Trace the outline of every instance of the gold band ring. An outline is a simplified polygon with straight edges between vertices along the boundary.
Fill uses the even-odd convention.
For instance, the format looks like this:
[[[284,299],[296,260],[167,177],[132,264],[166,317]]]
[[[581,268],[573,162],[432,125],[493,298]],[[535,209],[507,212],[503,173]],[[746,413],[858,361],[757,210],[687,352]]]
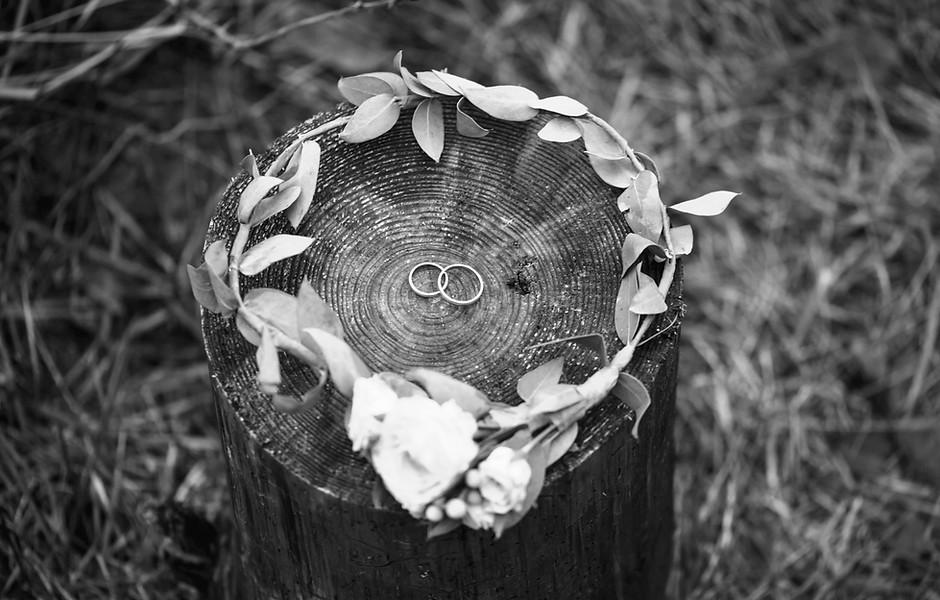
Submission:
[[[455,263],[442,268],[438,278],[438,292],[446,301],[456,305],[469,305],[478,301],[482,295],[484,288],[484,283],[481,274],[475,269],[469,265],[461,263]],[[445,290],[448,282],[447,270],[462,268],[468,270],[475,275],[479,283],[479,289],[470,299],[464,300],[457,299],[447,294]]]
[[[443,293],[449,283],[445,267],[435,262],[422,262],[411,269],[408,279],[411,289],[420,296],[425,297],[432,297]],[[427,266],[435,267],[441,271],[437,279],[438,289],[433,291],[424,291],[418,288],[414,281],[414,275],[417,270]]]

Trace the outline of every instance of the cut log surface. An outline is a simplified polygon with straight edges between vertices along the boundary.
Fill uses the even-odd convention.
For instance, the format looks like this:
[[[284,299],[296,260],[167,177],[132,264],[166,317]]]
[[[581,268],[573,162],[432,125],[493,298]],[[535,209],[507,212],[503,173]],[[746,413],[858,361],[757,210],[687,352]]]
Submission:
[[[618,191],[603,183],[592,170],[580,141],[564,144],[542,141],[536,135],[549,116],[522,123],[503,122],[473,113],[490,134],[482,138],[460,137],[454,127],[454,103],[445,102],[446,141],[439,163],[424,155],[414,139],[407,109],[391,132],[365,144],[342,143],[335,130],[316,138],[323,150],[319,181],[312,208],[296,233],[315,238],[310,250],[242,281],[242,291],[264,286],[295,294],[306,277],[340,316],[349,342],[371,368],[398,372],[424,365],[475,385],[493,400],[516,404],[515,383],[523,373],[562,353],[568,357],[563,381],[581,382],[600,365],[588,352],[562,344],[528,351],[529,345],[593,331],[603,333],[611,353],[621,347],[614,328],[614,307],[621,274],[620,247],[628,228],[616,205]],[[425,528],[387,497],[379,509],[373,505],[374,470],[351,449],[343,424],[349,400],[330,389],[315,408],[297,416],[278,413],[256,386],[255,349],[240,336],[232,320],[204,313],[203,325],[223,443],[228,462],[240,556],[236,587],[244,598],[384,599],[646,599],[663,597],[671,557],[672,531],[673,426],[679,321],[681,270],[669,298],[670,310],[650,330],[669,329],[642,347],[628,369],[649,387],[653,404],[641,423],[639,441],[632,438],[633,413],[611,396],[582,420],[575,449],[550,468],[536,507],[497,541],[491,532],[463,528],[428,542]],[[422,261],[470,264],[483,276],[485,290],[479,302],[465,307],[416,295],[408,286],[409,270]],[[209,227],[208,241],[235,236],[235,205],[250,177],[243,172],[232,181]],[[297,136],[354,109],[348,105],[312,118],[278,140],[259,160],[262,172]],[[290,357],[282,357],[286,390],[299,394],[316,383],[316,376]],[[295,233],[280,215],[254,231],[249,245],[278,233]],[[453,278],[454,294],[476,283]]]

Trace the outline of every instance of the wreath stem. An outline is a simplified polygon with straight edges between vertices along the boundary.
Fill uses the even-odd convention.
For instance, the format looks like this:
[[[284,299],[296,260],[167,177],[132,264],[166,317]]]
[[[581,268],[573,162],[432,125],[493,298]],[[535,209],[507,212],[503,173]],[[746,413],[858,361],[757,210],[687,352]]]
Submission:
[[[240,309],[243,305],[240,291],[240,284],[238,266],[248,240],[250,232],[250,226],[246,223],[240,223],[230,252],[229,263],[229,277],[231,288],[239,304]]]
[[[627,141],[620,133],[604,120],[592,113],[588,112],[584,116],[600,127],[614,139],[621,147],[630,159],[634,167],[639,171],[646,170],[645,166],[637,157]]]

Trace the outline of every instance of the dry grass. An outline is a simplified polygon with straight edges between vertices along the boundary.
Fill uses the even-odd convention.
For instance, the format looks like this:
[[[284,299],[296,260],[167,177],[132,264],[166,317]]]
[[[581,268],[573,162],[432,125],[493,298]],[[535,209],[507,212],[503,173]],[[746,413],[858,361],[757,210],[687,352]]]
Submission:
[[[541,94],[571,93],[612,121],[638,148],[655,157],[665,177],[664,198],[679,200],[710,189],[733,188],[745,193],[720,220],[697,221],[696,251],[688,262],[679,395],[676,560],[670,591],[677,598],[940,598],[940,359],[937,348],[940,313],[940,160],[940,10],[932,3],[873,1],[849,8],[840,3],[698,2],[401,2],[390,14],[379,8],[295,30],[254,46],[246,41],[346,3],[104,0],[100,2],[17,0],[0,10],[0,114],[0,598],[173,598],[192,593],[163,558],[144,507],[175,499],[225,524],[224,474],[194,303],[182,267],[197,258],[212,206],[246,148],[262,148],[288,127],[335,102],[337,76],[388,67],[395,50],[405,48],[406,63],[422,68],[443,66],[486,82],[527,84]]]

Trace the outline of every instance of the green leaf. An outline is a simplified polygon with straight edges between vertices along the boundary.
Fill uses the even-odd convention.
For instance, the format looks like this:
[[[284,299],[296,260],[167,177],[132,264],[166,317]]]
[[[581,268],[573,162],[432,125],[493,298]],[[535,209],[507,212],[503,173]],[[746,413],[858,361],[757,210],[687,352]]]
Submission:
[[[280,234],[264,240],[248,249],[242,256],[238,266],[239,271],[248,276],[256,275],[275,262],[294,256],[303,252],[312,244],[313,239],[308,237],[284,234]]]
[[[547,466],[552,465],[565,455],[573,444],[577,436],[578,430],[578,423],[573,423],[572,425],[554,437],[549,444],[547,462]]]
[[[728,191],[716,191],[704,195],[694,199],[681,202],[668,207],[669,208],[676,211],[699,216],[714,216],[723,212],[731,202],[731,200],[740,193]]]
[[[297,296],[297,301],[295,310],[297,325],[299,330],[312,327],[325,331],[341,339],[345,338],[343,328],[338,314],[327,304],[315,290],[309,279],[305,279],[301,286]]]
[[[622,276],[626,275],[627,271],[639,261],[644,251],[648,249],[655,255],[661,258],[666,258],[665,251],[658,245],[649,239],[638,234],[634,233],[628,233],[625,239],[622,248],[622,257],[623,271]]]
[[[478,83],[468,79],[451,74],[447,71],[431,70],[435,75],[449,87],[460,94],[465,95],[468,90],[475,90],[484,88],[484,86]]]
[[[534,118],[538,113],[537,109],[532,108],[529,104],[538,99],[537,94],[521,86],[504,85],[464,90],[464,96],[473,104],[483,111],[496,118],[509,121],[524,121]]]
[[[625,152],[614,138],[597,124],[584,119],[578,119],[576,122],[581,130],[589,160],[594,170],[603,181],[614,187],[625,188],[631,183],[638,172],[627,157]]]
[[[389,131],[395,124],[400,114],[401,108],[394,96],[387,94],[381,94],[364,101],[352,116],[339,136],[343,140],[350,143],[359,143],[373,139]]]
[[[589,155],[600,158],[616,161],[620,161],[627,158],[627,154],[614,137],[613,137],[600,126],[593,122],[585,119],[578,119],[575,121],[581,130],[585,146],[585,150]],[[634,169],[631,177],[637,173]]]
[[[629,185],[637,171],[633,168],[632,163],[628,160],[610,160],[598,157],[599,156],[589,155],[589,161],[596,174],[607,184],[617,188],[625,188]]]
[[[444,519],[436,523],[428,523],[427,540],[442,536],[453,531],[459,527],[462,521],[460,521],[449,519]]]
[[[527,403],[531,401],[534,396],[543,386],[557,384],[561,377],[564,364],[564,357],[558,357],[533,369],[521,376],[517,383],[517,393],[523,401]]]
[[[377,510],[381,509],[386,502],[391,496],[382,483],[381,478],[376,478],[373,482],[371,494],[373,506],[373,508]]]
[[[301,152],[295,151],[291,156],[283,172],[278,176],[286,182],[289,179],[293,178],[297,171],[299,164]],[[296,149],[300,148],[299,144]]]
[[[269,166],[265,172],[265,176],[277,176],[283,179],[282,175],[286,175],[286,170],[283,174],[282,172],[289,163],[293,163],[296,152],[301,145],[301,141],[294,141],[281,152]]]
[[[238,308],[238,301],[233,291],[226,282],[228,269],[228,253],[225,240],[221,239],[214,242],[207,247],[205,254],[205,261],[209,274],[210,282],[221,309],[221,314],[228,316]]]
[[[465,411],[478,418],[486,414],[491,407],[487,396],[472,386],[440,372],[425,368],[415,368],[404,373],[405,378],[418,384],[425,389],[430,397],[437,402],[442,403],[453,400]]]
[[[533,416],[538,415],[546,415],[567,409],[580,403],[584,398],[578,391],[576,385],[556,383],[543,386],[536,392],[529,403],[530,407],[529,414]]]
[[[259,346],[261,342],[261,336],[247,321],[240,310],[236,315],[235,321],[237,328],[245,340],[255,346]]]
[[[547,141],[564,143],[574,141],[580,138],[582,134],[580,129],[572,118],[563,116],[557,117],[548,122],[538,133],[539,137]]]
[[[678,256],[691,254],[693,246],[693,231],[690,225],[677,226],[670,229],[670,236],[672,243],[674,253]]]
[[[418,397],[429,397],[427,393],[424,389],[400,375],[392,372],[385,371],[378,373],[378,377],[391,387],[399,398]]]
[[[396,54],[394,61],[395,65],[399,70],[402,78],[408,89],[418,95],[426,97],[431,97],[435,95],[434,91],[421,83],[413,73],[402,65],[402,50]]]
[[[242,159],[241,166],[252,178],[260,177],[260,172],[257,163],[256,157],[249,150],[249,154]]]
[[[275,409],[281,412],[289,414],[298,414],[307,410],[313,406],[321,397],[327,379],[327,375],[325,371],[320,371],[318,384],[306,392],[298,399],[291,396],[287,396],[279,394],[275,394],[272,399]]]
[[[546,469],[548,465],[548,449],[542,444],[537,444],[528,454],[526,458],[531,470],[531,477],[526,490],[526,498],[519,510],[496,516],[493,529],[497,540],[507,529],[520,521],[536,502],[544,484]]]
[[[399,89],[396,82],[388,76],[400,77],[391,73],[368,73],[355,76],[341,78],[338,83],[338,88],[342,96],[351,103],[358,106],[370,98],[380,95],[404,95],[408,93],[403,80]]]
[[[436,72],[428,71],[420,71],[415,73],[417,80],[423,85],[437,94],[449,96],[459,96],[461,94],[442,81]]]
[[[500,444],[494,444],[494,449],[496,445],[502,445],[515,450],[520,450],[533,439],[531,433],[527,427],[522,427],[513,433],[513,434]]]
[[[617,383],[611,393],[623,402],[636,413],[636,417],[632,431],[633,438],[638,438],[638,429],[642,418],[651,403],[649,392],[643,384],[638,379],[626,372],[623,372],[619,374]]]
[[[407,96],[409,91],[403,79],[399,74],[390,72],[370,72],[363,75],[374,77],[381,79],[391,86],[396,96]]]
[[[270,328],[276,329],[295,341],[300,339],[300,330],[296,316],[298,308],[298,298],[280,290],[269,288],[256,288],[249,291],[244,297],[244,307],[255,315]],[[248,341],[257,345],[257,342],[248,336],[245,336]]]
[[[641,271],[638,273],[639,281],[639,287],[630,304],[630,312],[642,315],[651,315],[663,313],[668,309],[665,300],[656,283],[651,277]]]
[[[586,114],[588,110],[586,106],[580,102],[567,96],[554,96],[549,98],[540,99],[530,103],[530,107],[540,110],[544,110],[569,117],[580,117]]]
[[[193,294],[199,304],[211,312],[218,313],[222,311],[212,286],[209,271],[207,264],[204,261],[197,269],[191,265],[187,265],[187,270]]]
[[[566,342],[571,342],[586,348],[594,352],[601,360],[605,367],[608,362],[606,344],[602,335],[598,333],[591,333],[582,335],[567,337],[549,341],[530,346],[525,349],[529,350]]]
[[[256,353],[256,357],[258,368],[257,381],[262,392],[266,394],[275,394],[281,382],[281,375],[276,346],[274,344],[273,332],[270,328],[266,327],[262,330],[261,342]]]
[[[303,328],[301,332],[301,342],[312,351],[321,353],[328,366],[330,378],[338,392],[351,399],[355,380],[361,377],[370,377],[372,372],[350,346],[341,339],[323,330],[316,328]]]
[[[444,129],[443,110],[439,98],[422,100],[413,113],[412,130],[416,140],[423,151],[437,163],[440,159],[444,144]]]
[[[301,190],[298,200],[289,206],[285,214],[288,220],[295,229],[298,227],[310,208],[316,189],[321,156],[321,147],[316,141],[310,140],[302,143],[299,150],[299,155],[297,170],[284,185],[299,185]]]
[[[294,185],[282,188],[274,195],[263,198],[256,206],[249,219],[249,225],[254,226],[258,225],[276,214],[281,212],[293,204],[301,194],[301,187]]]
[[[465,112],[462,105],[467,99],[462,97],[458,101],[456,107],[456,125],[458,133],[464,136],[474,138],[478,138],[486,136],[490,131],[482,127],[470,116]]]
[[[247,185],[240,196],[238,208],[238,221],[241,223],[248,223],[252,213],[257,204],[273,189],[283,182],[280,178],[269,176],[262,176],[254,179]]]
[[[630,306],[639,287],[639,270],[638,265],[633,265],[622,278],[615,305],[615,326],[620,339],[625,345],[630,342],[638,329],[640,320],[640,316],[630,311]]]
[[[648,170],[652,171],[661,185],[663,184],[663,180],[654,161],[648,156],[642,152],[634,151],[634,154],[644,167]]]
[[[618,198],[618,206],[624,213],[628,224],[633,232],[654,242],[658,242],[662,233],[663,225],[662,207],[657,180],[652,171],[644,170],[638,174],[631,184]]]

